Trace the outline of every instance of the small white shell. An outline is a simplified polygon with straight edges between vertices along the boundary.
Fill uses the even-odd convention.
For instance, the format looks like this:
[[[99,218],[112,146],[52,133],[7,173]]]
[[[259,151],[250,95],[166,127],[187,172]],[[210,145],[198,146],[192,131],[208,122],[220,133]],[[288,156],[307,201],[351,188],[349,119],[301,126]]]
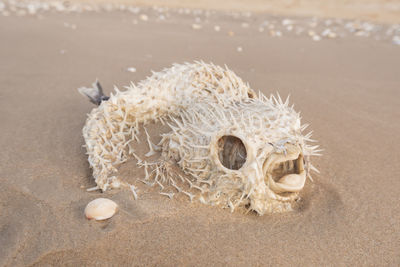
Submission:
[[[115,214],[118,208],[118,205],[113,201],[109,199],[103,198],[98,198],[89,202],[85,209],[85,214],[88,219],[103,220],[110,218]]]

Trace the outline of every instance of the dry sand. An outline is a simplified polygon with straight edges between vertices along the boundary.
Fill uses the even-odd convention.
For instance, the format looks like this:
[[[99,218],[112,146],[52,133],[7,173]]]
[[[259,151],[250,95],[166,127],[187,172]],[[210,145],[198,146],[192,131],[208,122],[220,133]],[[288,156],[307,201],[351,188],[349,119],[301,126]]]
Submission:
[[[33,265],[37,266],[60,265],[74,266],[179,265],[344,265],[400,265],[400,156],[399,151],[400,119],[400,50],[398,46],[369,39],[347,38],[314,42],[304,37],[271,38],[266,34],[251,34],[221,17],[219,23],[229,25],[236,34],[232,37],[224,31],[216,32],[210,28],[195,31],[178,19],[170,23],[145,22],[134,26],[129,16],[116,12],[96,14],[48,14],[41,20],[31,17],[0,17],[0,180],[0,265],[9,266]],[[291,213],[260,216],[231,212],[190,202],[184,196],[172,201],[158,194],[158,189],[151,190],[141,186],[137,202],[129,191],[86,192],[86,188],[94,186],[84,149],[81,132],[86,116],[93,106],[76,91],[77,87],[90,84],[97,76],[109,93],[114,84],[121,87],[132,81],[138,81],[150,74],[150,70],[159,70],[176,62],[191,61],[197,59],[228,65],[254,88],[268,94],[278,91],[284,96],[291,94],[291,100],[302,113],[304,122],[309,122],[324,151],[324,156],[314,160],[321,172],[306,187],[301,209]],[[117,202],[121,209],[112,219],[102,222],[87,221],[83,214],[84,206],[95,197],[108,197]],[[121,172],[124,177],[141,176],[134,166],[127,164]],[[65,21],[77,25],[76,31],[64,26]],[[124,71],[128,67],[136,67],[136,73]],[[237,52],[237,46],[243,47],[243,52]]]

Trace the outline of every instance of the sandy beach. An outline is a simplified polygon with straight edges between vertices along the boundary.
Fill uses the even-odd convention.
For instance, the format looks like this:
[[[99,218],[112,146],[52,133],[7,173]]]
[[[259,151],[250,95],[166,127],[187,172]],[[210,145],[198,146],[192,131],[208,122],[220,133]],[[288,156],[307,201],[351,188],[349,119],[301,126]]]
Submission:
[[[330,30],[336,28],[337,37],[321,34],[327,27],[327,20],[277,16],[259,13],[241,14],[235,17],[221,11],[182,14],[178,10],[165,13],[148,8],[132,13],[120,11],[75,13],[46,12],[36,16],[0,15],[0,146],[0,266],[223,266],[294,266],[398,266],[400,262],[400,151],[399,141],[400,129],[400,46],[395,44],[395,32],[388,37],[389,24],[368,30],[366,24],[360,23],[359,29],[353,32],[346,30],[346,21],[331,21]],[[244,214],[189,201],[183,196],[171,200],[159,194],[159,190],[138,184],[139,199],[135,201],[130,190],[119,190],[86,192],[87,188],[95,186],[85,153],[82,131],[87,115],[94,106],[77,92],[78,87],[91,84],[98,77],[108,95],[115,86],[122,88],[174,63],[190,62],[195,60],[202,60],[228,66],[254,89],[267,95],[278,92],[284,97],[290,95],[291,101],[314,132],[313,136],[324,150],[322,157],[314,158],[314,163],[321,173],[307,182],[300,209],[288,213],[259,216],[251,213]],[[121,209],[112,219],[100,222],[86,220],[83,213],[86,203],[98,197],[107,197],[117,202]],[[134,164],[128,163],[121,167],[121,176],[128,180],[144,174]],[[296,25],[309,25],[314,22],[313,32],[304,26],[304,34],[296,34]],[[368,36],[356,35],[360,31],[367,32]],[[285,18],[297,23],[282,23]],[[293,31],[286,26],[293,24]]]

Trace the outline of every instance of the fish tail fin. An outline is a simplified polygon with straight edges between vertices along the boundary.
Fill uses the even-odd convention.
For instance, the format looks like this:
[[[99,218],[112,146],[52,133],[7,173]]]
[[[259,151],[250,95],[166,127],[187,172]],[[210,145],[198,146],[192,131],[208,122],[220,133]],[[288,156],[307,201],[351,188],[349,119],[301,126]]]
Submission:
[[[89,98],[89,101],[96,105],[100,105],[102,101],[105,101],[109,99],[109,97],[104,95],[103,90],[98,80],[96,78],[96,80],[92,85],[92,87],[82,87],[78,88],[79,93]]]

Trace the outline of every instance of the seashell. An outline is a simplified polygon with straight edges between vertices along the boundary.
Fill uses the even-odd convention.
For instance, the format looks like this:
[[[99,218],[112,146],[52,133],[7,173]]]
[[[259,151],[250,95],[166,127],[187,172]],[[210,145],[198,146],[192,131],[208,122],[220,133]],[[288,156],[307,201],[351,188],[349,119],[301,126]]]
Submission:
[[[118,205],[113,201],[109,199],[103,198],[98,198],[89,202],[85,209],[85,215],[89,220],[93,219],[98,220],[103,220],[111,218],[116,212],[118,208]]]

